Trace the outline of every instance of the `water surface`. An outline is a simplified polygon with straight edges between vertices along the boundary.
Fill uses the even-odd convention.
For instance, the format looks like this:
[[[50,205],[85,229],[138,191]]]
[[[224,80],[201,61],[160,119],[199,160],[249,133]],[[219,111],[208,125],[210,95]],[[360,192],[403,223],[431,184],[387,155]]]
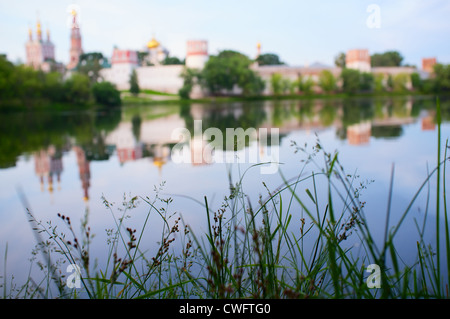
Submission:
[[[267,145],[256,138],[250,138],[238,153],[241,158],[247,153],[257,154],[262,160],[275,151],[279,153],[280,171],[287,178],[297,177],[303,165],[304,154],[295,151],[294,142],[311,150],[319,137],[322,147],[331,152],[338,150],[341,163],[349,174],[356,174],[365,187],[361,199],[366,202],[365,213],[375,236],[380,239],[384,232],[391,168],[395,163],[395,174],[391,223],[395,224],[417,190],[437,161],[437,133],[435,99],[430,97],[393,97],[389,98],[366,98],[268,101],[222,104],[203,104],[124,107],[120,109],[67,111],[11,112],[1,114],[0,135],[0,250],[2,268],[5,249],[8,244],[7,271],[19,284],[28,271],[35,241],[18,189],[23,192],[35,217],[45,223],[50,220],[62,232],[68,231],[57,217],[58,213],[70,216],[77,232],[82,218],[88,213],[89,224],[97,236],[91,250],[101,264],[105,255],[106,229],[114,228],[114,221],[102,198],[115,203],[114,210],[119,215],[121,203],[135,196],[139,197],[137,207],[126,212],[130,217],[127,223],[138,229],[143,223],[150,207],[140,197],[154,198],[157,191],[161,198],[174,198],[167,210],[167,215],[180,214],[185,222],[201,231],[205,230],[206,216],[202,204],[206,195],[211,209],[218,209],[229,192],[229,175],[235,183],[251,163],[209,163],[207,158],[201,163],[175,163],[171,155],[177,141],[172,134],[176,128],[185,128],[194,135],[196,120],[202,120],[202,129],[217,127],[225,133],[226,128],[279,128],[278,147]],[[261,174],[260,167],[254,167],[244,175],[244,189],[253,205],[257,206],[259,196],[267,197],[266,185],[271,191],[283,184],[281,174]],[[423,220],[428,198],[423,193],[411,212],[398,239],[405,260],[414,259],[417,232],[414,219]],[[156,215],[150,222],[144,238],[150,250],[160,238],[161,224]],[[443,143],[450,135],[450,102],[442,99],[443,119],[442,131]],[[232,158],[237,154],[216,149],[214,154],[201,151],[205,157],[226,156]],[[297,189],[301,195],[310,184]],[[428,213],[432,219],[436,212],[431,208]],[[430,196],[429,204],[432,208],[435,196]],[[320,189],[319,197],[326,195],[326,190]],[[296,216],[294,225],[298,225],[300,216]],[[429,185],[432,190],[435,183],[434,178]],[[430,241],[434,235],[432,229],[429,233]],[[156,205],[165,206],[165,202],[159,201]]]

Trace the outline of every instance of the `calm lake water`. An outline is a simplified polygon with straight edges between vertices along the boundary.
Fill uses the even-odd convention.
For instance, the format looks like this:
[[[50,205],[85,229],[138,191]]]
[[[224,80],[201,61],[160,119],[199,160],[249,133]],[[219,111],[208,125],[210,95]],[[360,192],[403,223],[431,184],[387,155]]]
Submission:
[[[295,151],[293,143],[311,148],[319,137],[322,147],[331,152],[338,150],[341,163],[349,174],[360,175],[358,181],[367,186],[362,192],[368,224],[378,239],[384,234],[391,168],[395,163],[395,174],[391,223],[395,223],[427,176],[427,170],[435,169],[437,158],[437,132],[435,99],[430,97],[391,97],[387,98],[366,98],[268,101],[224,104],[160,105],[128,107],[114,110],[14,112],[2,113],[0,124],[0,268],[3,275],[5,250],[7,245],[7,274],[20,284],[29,270],[35,239],[19,194],[20,188],[37,220],[58,224],[58,231],[68,233],[67,229],[57,217],[58,213],[70,216],[76,232],[87,211],[91,229],[96,234],[91,252],[102,265],[105,252],[106,229],[114,228],[114,221],[102,198],[115,203],[114,213],[119,216],[122,202],[138,195],[137,207],[126,212],[130,217],[127,223],[138,229],[143,223],[150,207],[142,198],[154,198],[157,190],[160,197],[174,199],[167,209],[167,216],[177,213],[182,216],[185,222],[201,231],[205,229],[206,217],[203,205],[205,195],[213,211],[219,209],[225,196],[229,195],[229,175],[235,183],[246,169],[255,163],[245,160],[240,163],[207,163],[212,158],[233,159],[236,154],[215,148],[215,152],[201,146],[192,148],[185,158],[189,159],[199,152],[201,161],[196,163],[180,162],[172,156],[178,142],[172,133],[179,128],[186,128],[193,136],[200,119],[203,131],[212,127],[220,129],[225,136],[226,128],[261,129],[279,128],[278,146],[265,143],[254,136],[237,152],[241,159],[247,154],[257,154],[262,162],[269,161],[277,154],[280,164],[275,174],[262,174],[261,167],[253,167],[244,175],[243,188],[255,208],[260,195],[268,196],[263,181],[271,191],[283,184],[280,172],[287,178],[297,177],[303,166],[305,155]],[[427,206],[426,191],[418,200],[399,234],[398,244],[406,260],[414,260],[417,234],[414,218],[421,221]],[[158,217],[153,216],[143,239],[150,249],[160,238],[161,223]],[[443,145],[450,134],[450,100],[442,99],[443,118],[442,133]],[[430,197],[429,224],[433,225],[435,195]],[[433,241],[434,235],[432,227],[427,238]],[[325,189],[318,189],[319,196],[327,195]],[[298,192],[303,194],[308,185],[299,187]],[[432,191],[435,184],[434,177],[429,184]],[[300,217],[295,215],[297,224]]]

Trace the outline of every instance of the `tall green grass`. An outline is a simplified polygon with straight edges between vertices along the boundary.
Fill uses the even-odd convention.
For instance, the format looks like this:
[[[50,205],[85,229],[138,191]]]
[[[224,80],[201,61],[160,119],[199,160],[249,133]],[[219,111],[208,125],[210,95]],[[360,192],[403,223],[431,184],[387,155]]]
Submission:
[[[446,171],[448,139],[445,143],[444,159],[441,155],[440,105],[437,101],[438,146],[436,167],[430,171],[403,212],[395,212],[401,218],[392,226],[391,202],[394,192],[395,166],[392,167],[386,210],[386,223],[381,243],[375,238],[368,222],[360,195],[368,186],[358,179],[358,175],[345,172],[337,151],[330,153],[323,149],[319,139],[312,148],[299,146],[293,141],[293,149],[305,158],[297,176],[289,179],[280,172],[283,182],[277,189],[270,189],[264,184],[267,194],[256,203],[247,196],[245,178],[249,171],[262,164],[255,165],[240,174],[236,180],[229,174],[230,189],[221,206],[213,210],[207,198],[199,204],[204,212],[207,230],[203,233],[179,216],[169,213],[172,200],[161,195],[161,189],[156,189],[154,197],[125,197],[120,208],[104,198],[104,205],[110,212],[114,228],[107,230],[107,257],[100,268],[94,265],[90,251],[93,235],[88,222],[88,213],[82,221],[80,235],[75,231],[68,216],[59,215],[59,224],[39,222],[35,219],[24,197],[23,201],[38,242],[37,250],[43,254],[45,262],[40,264],[45,278],[37,283],[30,277],[20,290],[7,292],[6,274],[4,275],[3,294],[4,298],[126,298],[328,298],[448,298],[450,266],[450,243],[446,191]],[[414,222],[417,228],[417,259],[407,266],[402,260],[395,242],[401,227],[422,193],[426,195],[424,220]],[[425,242],[425,226],[433,209],[428,205],[432,194],[430,181],[436,177],[435,243]],[[139,204],[148,206],[147,216],[138,230],[127,227],[127,214]],[[66,265],[75,263],[81,266],[81,289],[67,288]],[[380,267],[380,288],[371,288],[368,284],[369,274],[366,267],[374,263]],[[153,233],[157,224],[161,235],[155,249],[149,251],[143,235],[151,228]],[[65,224],[66,232],[60,232],[58,226]],[[440,264],[446,265],[444,275]],[[441,229],[446,235],[441,239]],[[441,219],[443,213],[444,226]]]

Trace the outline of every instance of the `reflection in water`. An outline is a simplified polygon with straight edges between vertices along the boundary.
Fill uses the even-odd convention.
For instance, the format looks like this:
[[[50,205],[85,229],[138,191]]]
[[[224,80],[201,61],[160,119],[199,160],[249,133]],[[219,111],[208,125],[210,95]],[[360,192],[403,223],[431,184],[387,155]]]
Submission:
[[[404,126],[414,123],[419,119],[422,131],[435,130],[435,112],[433,99],[410,98],[360,99],[326,99],[291,101],[271,101],[244,103],[228,103],[217,105],[207,105],[201,104],[183,105],[171,112],[149,109],[126,109],[122,112],[102,110],[93,114],[77,113],[65,116],[54,113],[35,116],[35,122],[32,121],[33,116],[27,116],[27,137],[21,140],[31,140],[32,135],[36,144],[18,143],[14,137],[15,127],[7,125],[18,121],[12,114],[11,121],[5,121],[1,128],[6,139],[10,138],[16,149],[12,149],[17,155],[25,152],[34,147],[35,174],[39,177],[42,192],[46,182],[48,192],[53,193],[56,182],[60,190],[60,181],[63,170],[63,153],[71,150],[75,153],[85,201],[89,199],[90,175],[90,161],[108,160],[114,152],[121,165],[138,160],[148,158],[157,169],[161,179],[163,166],[172,160],[174,146],[181,141],[179,137],[173,135],[174,130],[185,127],[190,133],[188,160],[193,166],[210,164],[217,161],[216,155],[227,157],[227,151],[231,149],[238,151],[255,144],[261,160],[269,151],[270,146],[259,138],[258,134],[249,134],[243,143],[226,140],[226,128],[261,129],[280,128],[280,140],[291,132],[298,130],[317,132],[330,127],[335,127],[337,138],[347,140],[349,145],[368,145],[371,138],[394,138],[402,135]],[[218,136],[199,137],[195,135],[195,120],[201,120],[201,132],[212,127],[220,129],[223,142],[217,140]],[[449,101],[442,101],[443,120],[449,120]],[[3,148],[3,158],[13,158],[8,153],[11,149]],[[46,124],[47,130],[41,131],[42,124]]]
[[[73,149],[76,155],[78,168],[79,170],[79,176],[82,184],[82,188],[84,192],[84,196],[82,200],[87,201],[89,200],[89,196],[90,178],[91,177],[90,170],[90,162],[87,160],[86,155],[84,151],[81,147],[77,146],[74,146]]]
[[[195,136],[191,139],[190,143],[191,157],[189,161],[195,166],[198,166],[210,164],[214,161],[212,160],[213,156],[213,149],[210,144],[205,141],[203,137]]]
[[[153,165],[157,167],[158,168],[158,172],[160,177],[162,176],[162,168],[169,160],[170,154],[170,150],[168,146],[157,144],[152,147],[153,161]]]
[[[354,124],[347,127],[347,138],[350,145],[361,145],[368,144],[370,140],[371,134],[371,123],[369,122],[364,122],[362,123]]]
[[[41,191],[45,191],[45,180],[47,177],[48,187],[48,191],[53,194],[54,188],[54,179],[56,176],[56,181],[58,185],[58,190],[60,190],[61,174],[63,171],[62,153],[57,151],[53,145],[47,149],[42,149],[35,153],[34,157],[35,165],[35,174],[40,178]]]
[[[198,104],[175,106],[128,107],[114,110],[61,112],[17,113],[4,113],[0,122],[0,178],[2,189],[0,203],[5,211],[20,211],[21,207],[9,183],[17,181],[32,185],[27,191],[31,200],[51,219],[56,208],[78,213],[79,208],[85,206],[81,198],[93,205],[96,212],[101,210],[101,203],[95,203],[102,193],[127,192],[131,189],[135,193],[148,195],[159,178],[159,182],[169,181],[171,188],[166,191],[193,197],[228,193],[225,165],[210,165],[218,158],[227,156],[227,150],[233,149],[239,153],[250,149],[256,152],[259,159],[270,157],[273,147],[271,135],[267,140],[259,139],[259,134],[249,135],[245,142],[228,145],[229,140],[220,141],[211,136],[200,140],[194,134],[196,120],[202,120],[202,131],[212,127],[218,128],[226,140],[226,128],[261,129],[279,128],[280,134],[277,141],[285,163],[283,174],[298,174],[298,158],[288,146],[290,139],[299,139],[303,143],[315,139],[311,132],[317,132],[346,156],[347,163],[366,174],[382,174],[374,167],[395,160],[404,164],[395,172],[407,171],[396,180],[404,187],[399,192],[405,192],[424,176],[417,168],[435,154],[429,140],[435,136],[426,131],[436,130],[435,99],[416,97],[412,98],[376,98],[260,101],[256,102],[202,105]],[[191,165],[174,165],[173,150],[180,141],[180,136],[173,136],[174,129],[184,128],[191,134],[187,142],[191,147],[186,155]],[[450,102],[441,98],[442,116],[444,122],[450,121]],[[383,184],[367,202],[385,206],[379,195],[385,191]],[[251,179],[250,195],[257,197],[259,177]],[[197,213],[203,211],[182,201],[180,210]],[[13,216],[0,213],[0,225],[7,226]],[[49,207],[47,194],[59,191],[53,207]],[[0,232],[0,243],[14,240]],[[279,184],[278,176],[266,176],[270,182]],[[93,219],[104,220],[103,214],[92,214]],[[403,201],[410,194],[401,193],[397,201]],[[443,127],[447,135],[450,126],[446,123]],[[203,215],[198,213],[195,217],[198,223]],[[27,176],[36,183],[27,183]],[[15,225],[23,226],[23,219]],[[397,142],[384,143],[386,139]],[[27,165],[29,157],[34,161]]]
[[[117,155],[121,164],[122,164],[129,161],[133,161],[142,158],[142,146],[138,144],[136,146],[128,148],[116,148]]]
[[[55,146],[51,146],[46,149],[42,149],[34,154],[35,172],[39,178],[42,192],[45,192],[45,179],[47,179],[49,193],[52,194],[54,190],[54,180],[56,176],[57,189],[61,191],[61,175],[63,171],[63,159],[62,152],[56,150]],[[76,156],[79,173],[79,178],[80,178],[83,191],[83,201],[89,201],[90,173],[90,162],[86,157],[85,151],[80,146],[73,146],[73,150]]]
[[[436,125],[434,119],[434,115],[428,115],[424,117],[423,116],[421,123],[421,127],[423,131],[431,131],[435,130]]]

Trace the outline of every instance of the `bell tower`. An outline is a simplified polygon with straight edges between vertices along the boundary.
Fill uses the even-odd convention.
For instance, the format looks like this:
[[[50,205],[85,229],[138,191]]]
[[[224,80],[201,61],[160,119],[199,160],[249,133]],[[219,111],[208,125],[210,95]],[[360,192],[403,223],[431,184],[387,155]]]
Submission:
[[[202,70],[209,58],[208,53],[208,42],[204,40],[191,40],[187,42],[186,67],[191,68],[198,69]]]
[[[67,66],[68,70],[73,69],[78,65],[80,55],[83,53],[82,47],[81,36],[78,18],[78,13],[73,9],[71,12],[72,17],[71,36],[70,62]]]

